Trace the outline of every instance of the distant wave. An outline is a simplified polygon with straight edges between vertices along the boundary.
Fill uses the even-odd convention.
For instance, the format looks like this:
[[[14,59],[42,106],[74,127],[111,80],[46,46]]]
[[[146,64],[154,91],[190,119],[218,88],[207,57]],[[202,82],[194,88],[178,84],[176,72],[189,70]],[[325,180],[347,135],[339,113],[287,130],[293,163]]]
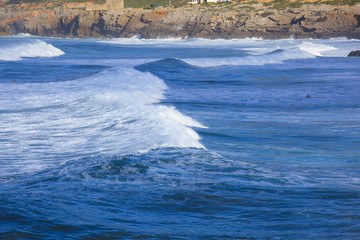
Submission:
[[[297,46],[298,49],[302,51],[308,52],[315,56],[323,56],[323,52],[325,52],[337,50],[337,48],[329,45],[316,43],[310,42],[303,42]]]
[[[193,47],[214,47],[212,46],[223,47],[234,46],[248,44],[252,44],[257,41],[258,43],[266,41],[260,38],[231,39],[230,40],[226,39],[213,39],[195,38],[187,39],[189,38],[182,39],[184,38],[175,38],[153,39],[143,39],[137,36],[130,38],[117,38],[102,40],[98,40],[96,41],[108,44],[125,45],[149,45],[161,47],[171,46],[174,47],[183,47],[185,46],[190,48]]]
[[[211,67],[231,65],[249,65],[247,66],[255,65],[276,64],[280,64],[287,60],[299,59],[303,59],[314,58],[318,56],[322,56],[322,53],[325,52],[337,50],[335,47],[323,44],[319,44],[310,42],[303,42],[294,46],[290,46],[282,49],[271,46],[268,49],[269,52],[264,54],[258,55],[249,55],[242,57],[216,58],[203,58],[181,59],[183,61],[191,65],[201,67]],[[261,51],[266,52],[266,49],[261,48]],[[249,49],[255,52],[259,49]]]
[[[26,57],[56,57],[65,54],[63,51],[57,48],[52,45],[40,40],[33,40],[29,38],[25,41],[18,41],[20,42],[15,44],[13,43],[5,45],[0,47],[0,60],[5,61],[19,61]]]
[[[346,57],[351,50],[358,49],[358,40],[352,40],[344,38],[318,39],[293,39],[293,38],[274,40],[264,40],[260,38],[230,39],[231,40],[221,39],[216,39],[212,40],[196,38],[197,39],[142,39],[137,37],[127,39],[121,38],[96,41],[107,44],[126,45],[134,46],[132,45],[150,46],[156,48],[200,48],[209,49],[209,57],[197,58],[190,58],[182,57],[178,59],[197,67],[212,67],[230,65],[253,65],[280,64],[287,60],[312,58],[319,57]],[[227,55],[227,58],[217,57],[211,57],[211,53],[212,49],[217,50],[222,49],[233,50],[232,56]]]
[[[143,39],[137,36],[130,38],[117,38],[102,40],[96,40],[94,41],[108,44],[125,45],[150,45],[153,47],[164,47],[168,46],[175,47],[183,47],[185,46],[190,48],[193,47],[197,48],[202,47],[208,48],[210,47],[223,48],[245,49],[249,49],[258,50],[271,48],[270,49],[276,48],[280,46],[288,46],[288,47],[305,43],[323,44],[344,42],[353,41],[360,41],[360,40],[351,40],[344,38],[335,38],[322,40],[316,39],[309,39],[305,40],[301,39],[295,39],[291,38],[275,40],[265,40],[261,38],[257,38],[231,39],[210,39],[196,38],[186,39],[176,38],[154,39]]]

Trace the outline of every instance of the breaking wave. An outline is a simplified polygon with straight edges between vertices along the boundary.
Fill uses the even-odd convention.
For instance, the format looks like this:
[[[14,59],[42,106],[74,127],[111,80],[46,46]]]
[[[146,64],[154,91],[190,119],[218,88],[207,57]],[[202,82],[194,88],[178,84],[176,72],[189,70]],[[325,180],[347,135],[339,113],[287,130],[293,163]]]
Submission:
[[[2,171],[9,173],[23,169],[41,167],[58,159],[78,157],[86,157],[96,155],[131,154],[161,147],[198,148],[205,148],[199,141],[200,137],[191,127],[205,127],[193,119],[182,114],[174,107],[159,104],[167,87],[163,81],[149,73],[143,73],[130,68],[114,68],[86,78],[65,82],[10,84],[1,84],[0,97],[1,106],[0,112],[3,116],[0,121],[0,137],[5,145],[0,150],[0,155],[10,159],[18,159],[22,167],[10,166]],[[34,159],[38,160],[35,164]]]
[[[52,45],[40,40],[33,40],[30,38],[28,38],[22,41],[20,40],[15,44],[11,43],[6,44],[2,44],[0,48],[0,60],[5,61],[19,61],[26,57],[56,57],[65,54],[63,51],[57,48]]]
[[[304,42],[300,44],[297,47],[299,50],[310,53],[315,56],[323,56],[323,53],[326,52],[337,50],[337,48],[335,47],[323,44],[308,42]]]

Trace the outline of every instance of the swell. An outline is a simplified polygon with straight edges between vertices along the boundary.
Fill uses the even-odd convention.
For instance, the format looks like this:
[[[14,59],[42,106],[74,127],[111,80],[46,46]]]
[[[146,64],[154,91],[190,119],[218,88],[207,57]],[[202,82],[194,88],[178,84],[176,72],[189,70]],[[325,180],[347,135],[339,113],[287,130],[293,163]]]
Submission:
[[[194,57],[190,58],[183,55],[171,58],[166,58],[137,66],[136,68],[142,71],[147,71],[156,72],[159,67],[161,72],[170,74],[174,72],[184,71],[188,71],[196,75],[200,68],[206,68],[226,66],[258,66],[272,64],[282,64],[288,60],[309,59],[319,57],[336,56],[341,57],[346,56],[348,50],[344,48],[341,39],[327,40],[322,41],[314,40],[303,41],[288,39],[289,40],[267,41],[262,41],[258,39],[230,40],[204,40],[202,45],[202,39],[194,39],[187,42],[180,40],[171,40],[166,41],[160,40],[137,40],[134,45],[141,44],[145,46],[152,46],[157,43],[163,46],[171,47],[174,45],[179,48],[198,48],[201,52],[204,48],[213,53],[204,54],[207,55],[200,58]],[[117,39],[112,41],[118,44],[129,44],[129,42],[121,39]],[[221,49],[229,53],[226,58],[221,56]]]
[[[300,59],[306,59],[318,57],[324,53],[332,51],[337,50],[335,47],[328,45],[317,43],[307,42],[303,42],[299,44],[294,44],[284,48],[273,49],[269,48],[270,51],[259,55],[250,54],[245,56],[240,57],[220,58],[203,58],[181,59],[185,62],[194,66],[203,67],[232,66],[231,65],[237,66],[241,65],[246,66],[253,66],[271,64],[280,64],[284,63],[284,61]],[[258,49],[255,49],[255,53]]]

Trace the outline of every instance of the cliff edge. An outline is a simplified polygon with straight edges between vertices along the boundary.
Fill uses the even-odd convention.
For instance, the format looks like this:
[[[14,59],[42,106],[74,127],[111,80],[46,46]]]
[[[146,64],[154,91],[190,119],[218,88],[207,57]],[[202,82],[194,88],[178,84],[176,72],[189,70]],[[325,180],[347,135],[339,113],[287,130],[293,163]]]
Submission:
[[[126,9],[115,11],[94,10],[90,11],[80,7],[74,8],[63,8],[35,7],[30,4],[17,6],[3,6],[0,10],[0,35],[11,35],[21,33],[28,33],[34,35],[50,37],[81,38],[112,38],[140,36],[144,38],[207,38],[211,39],[220,38],[230,39],[235,38],[258,37],[266,39],[275,39],[292,37],[297,38],[319,38],[344,37],[360,39],[360,3],[350,5],[331,5],[324,2],[309,4],[287,5],[280,7],[274,3],[262,3],[254,2],[239,2],[186,6],[178,8],[152,9],[147,10],[141,9]]]

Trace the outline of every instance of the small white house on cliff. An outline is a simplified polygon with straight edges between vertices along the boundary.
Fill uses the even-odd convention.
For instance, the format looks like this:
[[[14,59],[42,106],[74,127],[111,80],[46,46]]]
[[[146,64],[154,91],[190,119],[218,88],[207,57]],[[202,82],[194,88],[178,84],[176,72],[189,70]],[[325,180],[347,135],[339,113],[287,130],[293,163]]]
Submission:
[[[200,4],[206,2],[203,0],[191,0],[191,1],[187,3],[191,5],[197,4]]]
[[[191,1],[187,3],[191,5],[197,4],[206,3],[213,3],[226,2],[230,2],[230,0],[191,0]]]

